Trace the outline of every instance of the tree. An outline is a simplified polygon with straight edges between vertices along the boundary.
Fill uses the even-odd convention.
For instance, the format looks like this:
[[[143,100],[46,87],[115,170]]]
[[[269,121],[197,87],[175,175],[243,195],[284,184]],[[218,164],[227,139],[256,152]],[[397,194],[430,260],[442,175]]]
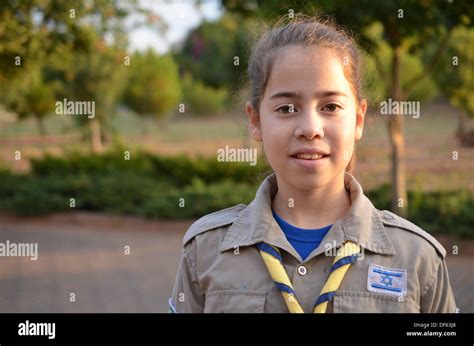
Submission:
[[[12,84],[11,82],[4,98],[7,110],[17,113],[20,119],[24,119],[31,116],[37,121],[40,134],[45,135],[46,131],[43,121],[44,117],[54,110],[54,104],[55,100],[53,88],[45,82],[41,69],[39,67],[29,68],[29,73],[21,78],[17,78]]]
[[[245,70],[248,57],[248,52],[245,45],[251,35],[250,26],[250,21],[239,21],[237,16],[227,13],[215,22],[203,22],[196,28],[189,32],[181,47],[175,47],[175,57],[181,68],[192,75],[195,80],[199,80],[208,86],[215,88],[225,88],[231,91],[238,89],[238,78]]]
[[[89,1],[76,1],[72,0],[56,1],[33,0],[25,1],[0,1],[0,80],[7,78],[11,79],[28,70],[21,68],[30,66],[44,60],[60,47],[67,46],[76,52],[94,50],[94,32],[100,37],[110,36],[115,37],[123,32],[124,20],[132,10],[138,13],[142,12],[135,0],[125,2],[117,0]]]
[[[105,39],[118,49],[126,46],[125,24],[124,19],[131,13],[144,13],[135,0],[125,2],[117,0],[87,1],[49,1],[39,0],[19,1],[13,0],[0,3],[0,82],[2,86],[0,102],[6,103],[10,92],[6,91],[8,84],[10,90],[16,83],[15,79],[29,78],[28,73],[40,65],[46,67],[45,80],[22,90],[26,94],[15,97],[18,111],[23,114],[30,113],[35,115],[38,120],[42,118],[53,90],[57,96],[85,98],[97,103],[98,117],[89,122],[93,140],[93,147],[96,151],[101,149],[101,134],[100,125],[105,122],[106,115],[117,98],[119,85],[117,78],[121,75],[114,68],[123,65],[123,61],[115,61],[111,64],[114,58],[110,52],[101,52],[101,46],[105,46]],[[71,57],[77,57],[76,61],[71,61]],[[64,67],[54,71],[57,66]],[[33,103],[26,107],[27,102]]]
[[[383,76],[389,75],[391,70],[391,64],[392,48],[382,39],[382,28],[380,24],[376,22],[367,29],[367,35],[375,42],[377,42],[376,48],[372,49],[372,54],[363,53],[363,66],[366,70],[364,76],[364,85],[366,85],[365,93],[368,94],[369,103],[376,104],[390,97],[391,85]],[[402,89],[409,88],[413,75],[417,75],[423,72],[423,59],[419,56],[405,51],[400,58],[400,81]],[[438,87],[432,77],[429,76],[418,83],[406,100],[415,101],[429,101],[434,99],[439,93]],[[369,69],[366,65],[370,65]]]
[[[456,134],[461,144],[470,146],[474,146],[474,129],[466,128],[468,121],[474,119],[474,29],[460,26],[453,30],[452,37],[447,48],[447,53],[442,58],[438,66],[435,70],[434,76],[440,88],[451,104],[460,110],[458,121],[458,128]]]
[[[128,74],[127,55],[121,48],[106,45],[105,41],[97,40],[95,44],[96,51],[77,54],[65,51],[53,57],[55,62],[47,71],[51,83],[59,82],[61,86],[56,94],[59,102],[65,100],[75,102],[93,102],[95,110],[94,118],[83,115],[75,115],[76,122],[84,129],[88,129],[88,134],[90,138],[92,151],[97,153],[103,151],[103,139],[109,136],[105,129],[113,114],[116,105],[120,99],[125,88]]]
[[[130,64],[130,75],[124,97],[124,101],[127,106],[139,114],[147,116],[153,115],[157,119],[164,117],[168,112],[177,106],[181,96],[181,85],[179,77],[178,68],[171,55],[156,55],[151,49],[143,53],[136,53],[132,56]]]

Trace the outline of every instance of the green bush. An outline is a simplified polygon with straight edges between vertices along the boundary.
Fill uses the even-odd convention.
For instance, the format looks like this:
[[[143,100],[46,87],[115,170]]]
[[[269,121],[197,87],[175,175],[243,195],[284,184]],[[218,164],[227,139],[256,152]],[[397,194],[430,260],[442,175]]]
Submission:
[[[73,190],[71,177],[66,177],[63,179],[57,179],[54,177],[44,177],[40,179],[36,179],[30,176],[22,175],[14,175],[7,172],[0,172],[0,209],[20,214],[43,214],[55,211],[62,211],[66,210],[69,204],[69,199]]]
[[[193,115],[199,116],[204,115],[215,115],[226,110],[227,91],[223,88],[217,89],[204,85],[202,82],[193,80],[189,74],[185,74],[182,84],[184,101],[186,105],[186,112],[189,112]]]
[[[268,170],[268,166],[261,160],[257,160],[257,165],[251,167],[248,163],[218,162],[216,158],[208,158],[200,157],[193,159],[186,156],[162,157],[139,151],[131,153],[130,161],[124,159],[124,149],[119,148],[101,155],[92,155],[75,152],[70,153],[65,157],[46,156],[41,159],[32,159],[31,163],[32,173],[35,176],[60,175],[65,176],[69,175],[86,174],[100,174],[120,172],[131,172],[149,175],[154,177],[156,181],[168,182],[178,186],[188,185],[196,178],[200,179],[207,184],[227,179],[231,181],[254,184],[261,180],[262,173]]]
[[[153,170],[149,157],[140,153],[133,153],[133,160],[124,160],[124,151],[114,150],[114,151],[98,155],[90,155],[86,153],[72,152],[63,157],[53,156],[47,155],[40,159],[31,159],[31,167],[33,175],[43,176],[50,175],[73,175],[81,173],[89,174],[92,173],[103,173],[121,171],[127,171],[150,172]]]
[[[165,182],[158,182],[151,176],[138,173],[124,172],[108,173],[100,175],[85,175],[81,173],[75,176],[67,176],[53,175],[36,177],[24,175],[16,175],[6,172],[0,172],[0,178],[2,182],[0,186],[0,210],[26,215],[36,215],[62,211],[73,210],[70,206],[70,199],[75,198],[75,210],[101,211],[117,214],[131,214],[149,217],[172,218],[184,218],[199,217],[205,214],[241,203],[249,203],[255,194],[255,186],[243,183],[236,183],[226,180],[208,185],[198,179],[194,179],[191,184],[180,188]],[[184,198],[184,206],[180,206],[180,200]]]
[[[383,184],[376,188],[369,191],[364,191],[364,192],[371,201],[373,205],[377,208],[381,210],[388,210],[390,209],[391,193],[391,189],[390,185],[387,184]]]
[[[459,191],[428,192],[418,191],[408,191],[409,209],[409,220],[428,232],[434,234],[453,234],[470,237],[474,236],[474,209],[474,194],[466,189]],[[391,191],[390,186],[384,184],[378,188],[367,193],[368,196],[374,205],[381,210],[390,208],[390,197]]]
[[[265,164],[261,163],[254,167],[244,164],[218,162],[214,159],[206,158],[191,159],[183,156],[173,157],[161,157],[142,152],[133,152],[130,161],[124,160],[122,148],[103,155],[96,156],[74,153],[62,158],[49,156],[32,161],[32,172],[26,175],[14,174],[5,170],[0,170],[0,210],[21,214],[41,214],[71,210],[69,203],[71,198],[75,198],[75,210],[99,211],[117,214],[129,214],[141,216],[173,219],[180,218],[196,218],[211,212],[242,203],[250,203],[268,168]],[[444,233],[470,237],[474,237],[474,197],[471,191],[432,192],[409,191],[409,220],[431,233]],[[383,185],[367,193],[373,204],[379,209],[389,209],[391,190],[389,185]],[[184,200],[184,206],[180,205]]]
[[[457,234],[463,236],[474,236],[474,201],[474,195],[469,191],[464,190],[460,191],[438,192],[425,193],[419,192],[410,192],[408,196],[410,200],[417,201],[410,206],[410,215],[417,225],[431,233]]]
[[[197,218],[209,213],[241,203],[249,203],[255,197],[256,187],[242,183],[235,183],[228,180],[208,185],[197,179],[192,184],[180,189],[171,189],[162,195],[157,191],[144,205],[140,212],[143,216],[175,219],[180,218]],[[184,205],[180,204],[184,201]]]

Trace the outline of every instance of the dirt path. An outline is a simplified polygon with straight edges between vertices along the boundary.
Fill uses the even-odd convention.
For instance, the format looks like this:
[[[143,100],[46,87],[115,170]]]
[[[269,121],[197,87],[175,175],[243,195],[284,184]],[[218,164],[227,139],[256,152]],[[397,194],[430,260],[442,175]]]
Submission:
[[[181,240],[185,230],[192,222],[148,222],[133,218],[111,217],[83,214],[75,214],[68,216],[45,217],[27,220],[17,220],[3,216],[0,219],[0,238],[3,243],[7,239],[13,242],[38,242],[39,256],[36,262],[24,257],[0,257],[0,311],[5,312],[160,312],[167,311],[167,300],[176,270]],[[70,294],[75,293],[75,302],[70,302]],[[128,245],[131,253],[125,254]]]
[[[192,221],[167,222],[157,221],[147,221],[130,217],[115,217],[82,213],[27,219],[0,215],[0,241],[38,243],[39,257],[35,262],[26,257],[0,257],[0,312],[166,312],[168,296],[171,290],[178,262],[182,236]],[[472,293],[474,286],[473,264],[474,240],[458,242],[442,237],[442,241],[449,251],[453,245],[459,245],[459,255],[447,257],[451,280],[458,305],[464,312],[474,312]],[[71,302],[71,293],[75,294],[75,302]],[[131,253],[125,254],[128,245]]]

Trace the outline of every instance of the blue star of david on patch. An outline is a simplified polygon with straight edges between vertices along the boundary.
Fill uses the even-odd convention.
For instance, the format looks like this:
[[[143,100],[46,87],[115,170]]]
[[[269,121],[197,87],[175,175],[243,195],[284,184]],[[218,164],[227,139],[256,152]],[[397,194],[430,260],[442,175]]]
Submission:
[[[403,269],[399,269],[380,266],[372,263],[369,267],[368,275],[367,286],[368,291],[373,292],[380,293],[397,296],[406,296],[407,290],[407,270]]]
[[[382,275],[381,282],[383,285],[388,286],[392,286],[393,282],[393,279],[388,275]]]

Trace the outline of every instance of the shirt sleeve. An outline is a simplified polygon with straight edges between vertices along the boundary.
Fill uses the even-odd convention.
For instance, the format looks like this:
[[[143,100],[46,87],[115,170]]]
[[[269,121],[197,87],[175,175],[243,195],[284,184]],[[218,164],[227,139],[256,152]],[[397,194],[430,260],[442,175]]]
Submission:
[[[435,272],[428,283],[426,288],[421,295],[421,313],[453,313],[457,312],[454,296],[449,281],[449,277],[446,262],[445,260],[440,258],[440,262]]]
[[[187,248],[183,248],[179,265],[171,296],[168,303],[170,313],[202,313],[204,309],[204,296],[198,282],[195,263],[192,258],[188,254]]]

